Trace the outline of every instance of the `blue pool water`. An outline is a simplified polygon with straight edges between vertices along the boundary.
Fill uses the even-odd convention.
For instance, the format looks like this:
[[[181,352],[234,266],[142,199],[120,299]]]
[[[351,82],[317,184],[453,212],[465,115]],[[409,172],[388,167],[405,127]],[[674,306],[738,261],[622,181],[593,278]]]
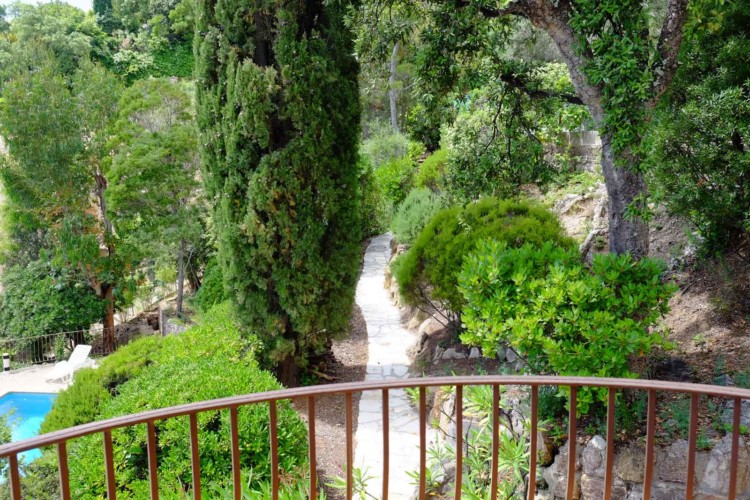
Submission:
[[[38,435],[42,421],[51,409],[56,394],[48,393],[32,393],[12,392],[0,397],[0,415],[8,415],[9,423],[11,427],[12,434],[11,441],[17,441]],[[19,459],[28,462],[33,460],[41,455],[40,450],[36,449],[20,454]]]

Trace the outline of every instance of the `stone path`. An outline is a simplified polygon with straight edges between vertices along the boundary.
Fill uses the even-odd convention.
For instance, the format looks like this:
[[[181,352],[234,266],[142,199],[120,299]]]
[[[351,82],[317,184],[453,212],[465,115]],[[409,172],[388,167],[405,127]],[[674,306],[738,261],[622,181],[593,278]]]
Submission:
[[[416,337],[402,326],[399,310],[391,301],[385,287],[385,270],[391,255],[390,243],[392,236],[388,234],[373,238],[366,251],[363,270],[356,290],[356,301],[361,309],[367,326],[369,354],[365,380],[383,380],[408,377],[410,363],[406,351],[415,342]],[[419,422],[418,413],[411,405],[404,390],[391,390],[389,394],[390,450],[389,457],[389,499],[410,498],[415,488],[407,472],[417,470],[419,463]],[[359,415],[356,436],[355,466],[372,478],[367,483],[367,492],[375,498],[381,498],[383,457],[382,439],[382,393],[377,390],[363,393],[359,406]]]

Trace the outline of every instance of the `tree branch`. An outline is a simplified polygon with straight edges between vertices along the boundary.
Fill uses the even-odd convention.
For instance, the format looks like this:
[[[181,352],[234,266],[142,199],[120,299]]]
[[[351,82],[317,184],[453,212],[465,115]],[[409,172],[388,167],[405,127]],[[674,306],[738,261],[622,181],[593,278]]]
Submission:
[[[648,102],[649,107],[654,107],[674,77],[678,66],[678,56],[684,36],[684,27],[688,14],[687,10],[688,0],[668,0],[667,12],[663,24],[657,48],[656,56],[651,69],[656,76],[654,83],[652,98]]]
[[[501,81],[512,87],[522,91],[531,98],[535,99],[558,98],[571,104],[581,105],[585,104],[581,98],[572,94],[551,92],[539,89],[534,89],[528,88],[522,78],[512,74],[501,74],[497,76]]]

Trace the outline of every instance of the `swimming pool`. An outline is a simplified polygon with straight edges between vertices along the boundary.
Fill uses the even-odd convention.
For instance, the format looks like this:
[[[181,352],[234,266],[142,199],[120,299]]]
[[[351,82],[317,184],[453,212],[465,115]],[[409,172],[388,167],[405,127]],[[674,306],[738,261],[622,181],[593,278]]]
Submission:
[[[12,434],[11,441],[17,441],[38,435],[42,421],[51,409],[56,394],[50,393],[34,393],[10,392],[0,398],[0,415],[9,415],[9,423],[11,427]],[[41,455],[41,450],[36,449],[20,454],[19,459],[28,462],[33,460]]]

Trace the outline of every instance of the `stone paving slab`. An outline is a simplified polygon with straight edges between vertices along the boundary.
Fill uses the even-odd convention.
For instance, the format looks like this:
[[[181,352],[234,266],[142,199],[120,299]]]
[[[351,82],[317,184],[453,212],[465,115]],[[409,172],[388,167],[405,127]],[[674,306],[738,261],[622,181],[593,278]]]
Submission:
[[[386,380],[396,378],[408,378],[410,363],[406,351],[416,341],[416,337],[402,326],[400,312],[392,302],[385,288],[385,270],[391,256],[390,244],[392,236],[388,234],[373,238],[365,254],[363,271],[357,287],[356,300],[367,324],[368,340],[368,361],[365,380]],[[406,472],[417,470],[419,465],[419,418],[417,410],[412,407],[404,389],[389,391],[389,440],[390,444],[389,463],[389,499],[408,499],[412,497],[415,487]],[[368,481],[367,493],[376,498],[382,498],[383,438],[382,391],[368,391],[363,394],[359,404],[359,414],[356,436],[355,465],[372,478]]]
[[[54,368],[54,364],[47,364],[5,372],[0,372],[0,397],[10,392],[27,392],[50,393],[56,393],[67,387],[67,384],[61,381],[51,382],[46,381],[47,376],[51,373]]]

